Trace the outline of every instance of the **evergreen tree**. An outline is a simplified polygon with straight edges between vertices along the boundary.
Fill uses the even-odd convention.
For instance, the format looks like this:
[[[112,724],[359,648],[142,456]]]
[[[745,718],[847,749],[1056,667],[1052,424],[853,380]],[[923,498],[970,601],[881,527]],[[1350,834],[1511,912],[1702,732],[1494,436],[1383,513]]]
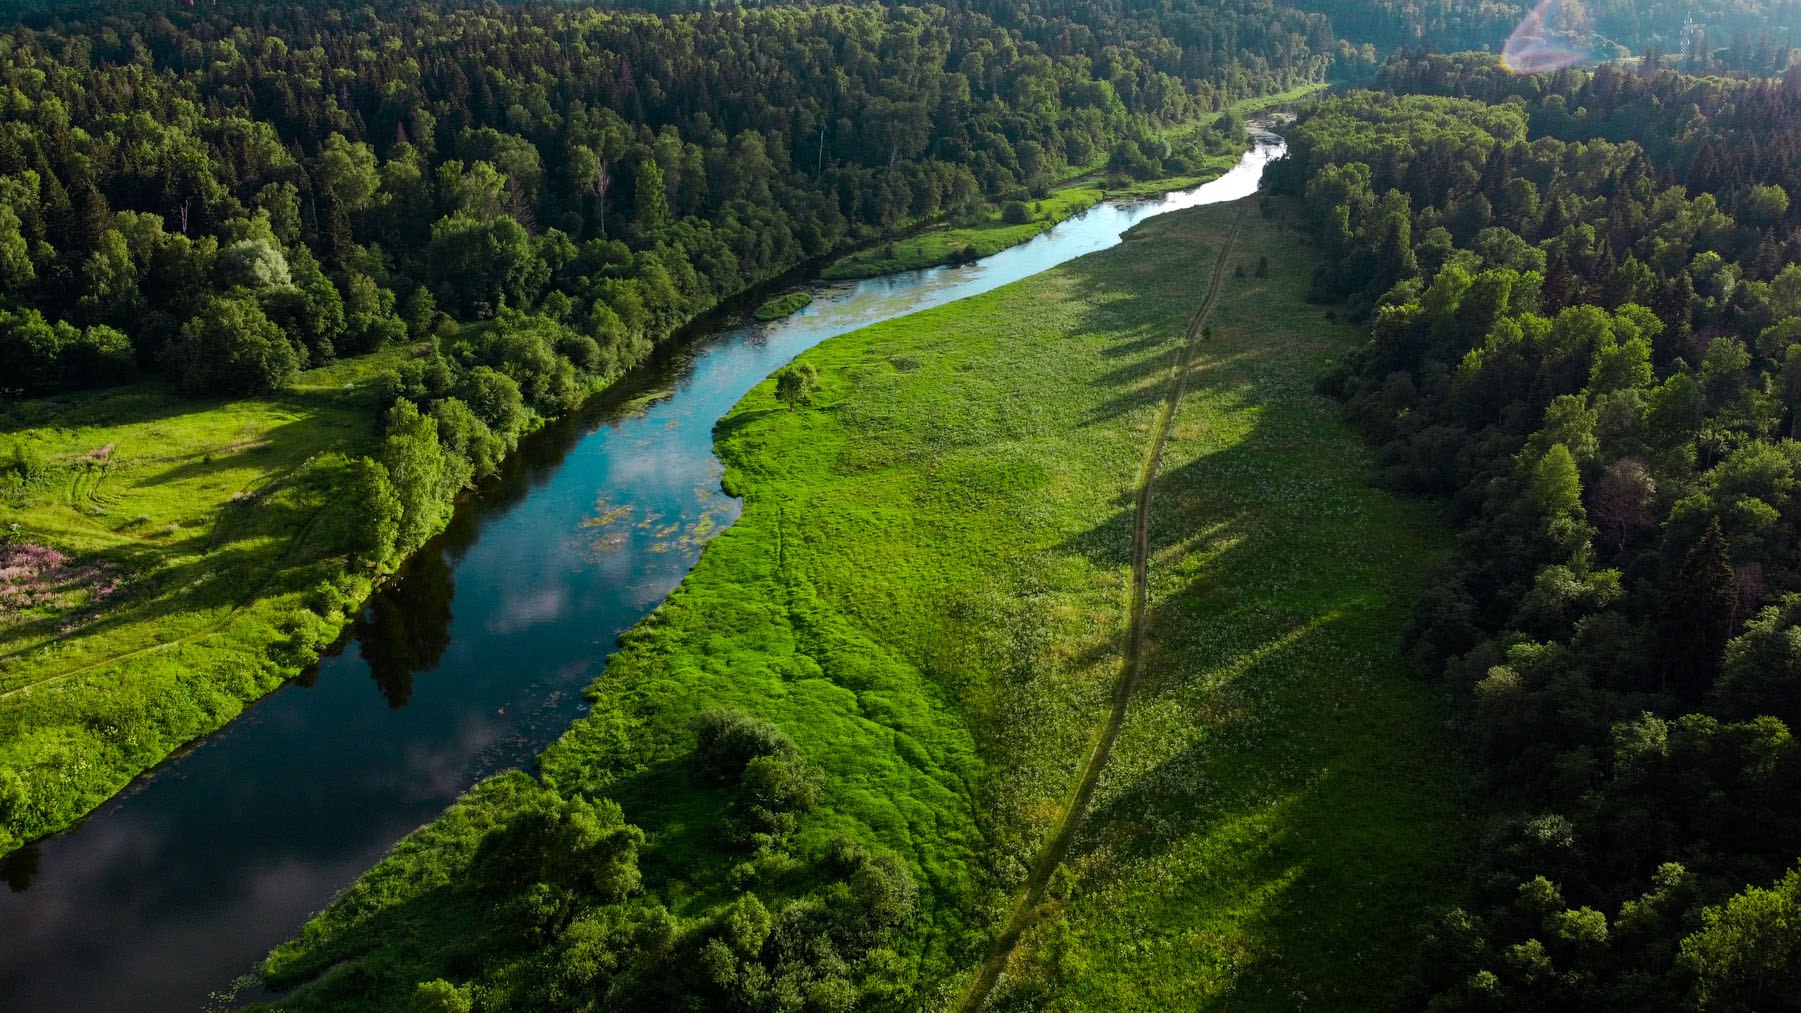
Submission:
[[[1728,545],[1718,518],[1713,518],[1698,542],[1685,554],[1679,568],[1664,593],[1664,607],[1657,627],[1658,653],[1666,686],[1688,700],[1696,700],[1710,690],[1720,673],[1724,649],[1734,627],[1739,598]]]

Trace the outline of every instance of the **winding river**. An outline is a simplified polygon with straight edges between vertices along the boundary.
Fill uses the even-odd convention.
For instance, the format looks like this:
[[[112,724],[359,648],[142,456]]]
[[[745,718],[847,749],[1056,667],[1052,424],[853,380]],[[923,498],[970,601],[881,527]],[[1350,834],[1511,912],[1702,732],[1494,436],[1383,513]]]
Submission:
[[[585,709],[580,691],[596,677],[617,636],[658,605],[695,563],[708,535],[737,519],[740,504],[720,491],[721,466],[712,453],[712,425],[765,376],[818,342],[854,329],[996,288],[1115,244],[1135,222],[1181,208],[1233,200],[1255,192],[1263,166],[1283,151],[1279,137],[1258,132],[1256,145],[1231,172],[1203,186],[1155,200],[1100,205],[1033,240],[969,265],[917,271],[818,290],[811,306],[780,322],[725,329],[694,342],[677,360],[633,378],[567,420],[529,439],[500,479],[486,486],[366,609],[339,651],[247,711],[238,721],[165,763],[70,831],[19,852],[0,868],[0,1011],[194,1010],[227,987],[404,836],[485,775],[527,763]]]

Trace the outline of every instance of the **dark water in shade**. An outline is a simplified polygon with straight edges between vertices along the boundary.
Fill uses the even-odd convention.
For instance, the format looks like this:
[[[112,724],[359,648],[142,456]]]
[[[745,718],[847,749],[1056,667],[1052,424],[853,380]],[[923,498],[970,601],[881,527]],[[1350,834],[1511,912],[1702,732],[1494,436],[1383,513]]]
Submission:
[[[616,637],[658,604],[694,565],[706,536],[737,519],[740,504],[719,491],[721,467],[712,452],[711,427],[755,384],[806,348],[849,330],[998,287],[1116,243],[1124,229],[1154,214],[1254,193],[1263,164],[1280,154],[1279,139],[1265,134],[1237,168],[1213,183],[1159,200],[1098,207],[1025,244],[968,266],[921,271],[819,290],[812,306],[783,321],[717,332],[648,381],[667,394],[651,402],[607,394],[576,419],[530,438],[505,476],[461,508],[453,525],[368,605],[349,642],[310,674],[270,695],[230,726],[160,767],[71,831],[21,852],[0,871],[0,1011],[194,1010],[263,957],[401,838],[486,774],[527,763],[585,709],[580,690],[595,678]]]

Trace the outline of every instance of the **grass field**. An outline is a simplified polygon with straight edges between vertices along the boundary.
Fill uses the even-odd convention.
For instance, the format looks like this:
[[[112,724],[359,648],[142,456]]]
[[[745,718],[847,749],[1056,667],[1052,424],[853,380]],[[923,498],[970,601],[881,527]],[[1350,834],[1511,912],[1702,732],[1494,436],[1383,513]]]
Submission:
[[[1153,219],[1118,247],[991,293],[834,339],[806,354],[822,382],[810,408],[783,409],[764,383],[720,423],[717,446],[746,509],[660,610],[628,635],[591,692],[592,711],[541,758],[542,777],[565,794],[611,797],[644,832],[643,890],[688,926],[723,911],[747,888],[777,912],[813,885],[748,864],[723,835],[725,798],[691,773],[692,715],[723,705],[774,721],[824,774],[822,802],[801,819],[791,850],[801,855],[842,833],[901,856],[920,887],[917,917],[894,952],[897,989],[874,1005],[927,1009],[954,1004],[1061,814],[1119,675],[1137,478],[1183,336],[1235,209],[1217,206]],[[1228,279],[1165,449],[1151,531],[1149,640],[1143,679],[1064,870],[1007,968],[991,1005],[999,1009],[1364,1008],[1379,1004],[1402,967],[1423,905],[1452,900],[1464,846],[1444,725],[1395,651],[1407,600],[1449,536],[1431,512],[1367,487],[1368,455],[1309,384],[1358,337],[1302,302],[1312,257],[1300,238],[1252,212],[1234,258],[1270,257],[1269,279]],[[486,784],[415,836],[270,959],[270,980],[285,987],[322,977],[289,1002],[294,1009],[394,1008],[424,979],[476,980],[493,997],[517,996],[539,959],[469,873],[481,839],[506,822],[517,775]]]
[[[368,593],[371,575],[345,568],[342,517],[329,506],[343,480],[341,455],[370,451],[377,422],[365,380],[409,352],[394,350],[303,373],[293,388],[278,395],[209,404],[178,396],[157,382],[0,407],[0,468],[17,459],[0,490],[0,569],[7,601],[0,613],[0,777],[18,774],[24,793],[0,819],[0,851],[67,825],[186,741],[217,728],[312,659],[314,651],[335,636],[345,612]]]
[[[1457,784],[1440,715],[1396,655],[1400,626],[1423,573],[1448,545],[1448,529],[1425,508],[1367,488],[1369,458],[1310,387],[1325,362],[1356,340],[1351,328],[1327,322],[1303,301],[1311,259],[1297,236],[1253,214],[1232,256],[1247,268],[1262,254],[1271,260],[1269,279],[1228,279],[1160,467],[1151,525],[1150,612],[1145,673],[1068,863],[1067,891],[1026,938],[993,1006],[1010,1009],[1360,1009],[1380,1007],[1409,956],[1409,935],[1425,906],[1446,901],[1469,840],[1458,820]],[[1220,208],[1146,222],[1127,245],[1219,244],[1229,222]],[[1112,545],[1128,536],[1129,510],[1125,504],[1106,526],[1084,535],[1081,544]]]

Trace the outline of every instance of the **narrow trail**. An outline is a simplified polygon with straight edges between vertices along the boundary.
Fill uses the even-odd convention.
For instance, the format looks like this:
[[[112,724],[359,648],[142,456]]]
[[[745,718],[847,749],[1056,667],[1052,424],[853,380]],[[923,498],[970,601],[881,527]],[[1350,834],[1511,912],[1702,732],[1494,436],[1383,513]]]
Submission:
[[[1039,913],[1051,877],[1063,861],[1081,823],[1123,723],[1140,675],[1146,633],[1151,510],[1158,464],[1184,392],[1186,380],[1202,334],[1220,294],[1227,261],[1249,208],[1248,198],[1239,201],[1237,217],[1217,254],[1206,300],[1191,318],[1165,401],[1140,472],[1136,499],[1126,646],[1120,676],[1115,685],[1111,705],[1062,820],[1035,863],[1012,908],[1004,928],[996,938],[968,992],[956,1008],[962,1013],[977,1013],[987,1002],[1020,938]]]

